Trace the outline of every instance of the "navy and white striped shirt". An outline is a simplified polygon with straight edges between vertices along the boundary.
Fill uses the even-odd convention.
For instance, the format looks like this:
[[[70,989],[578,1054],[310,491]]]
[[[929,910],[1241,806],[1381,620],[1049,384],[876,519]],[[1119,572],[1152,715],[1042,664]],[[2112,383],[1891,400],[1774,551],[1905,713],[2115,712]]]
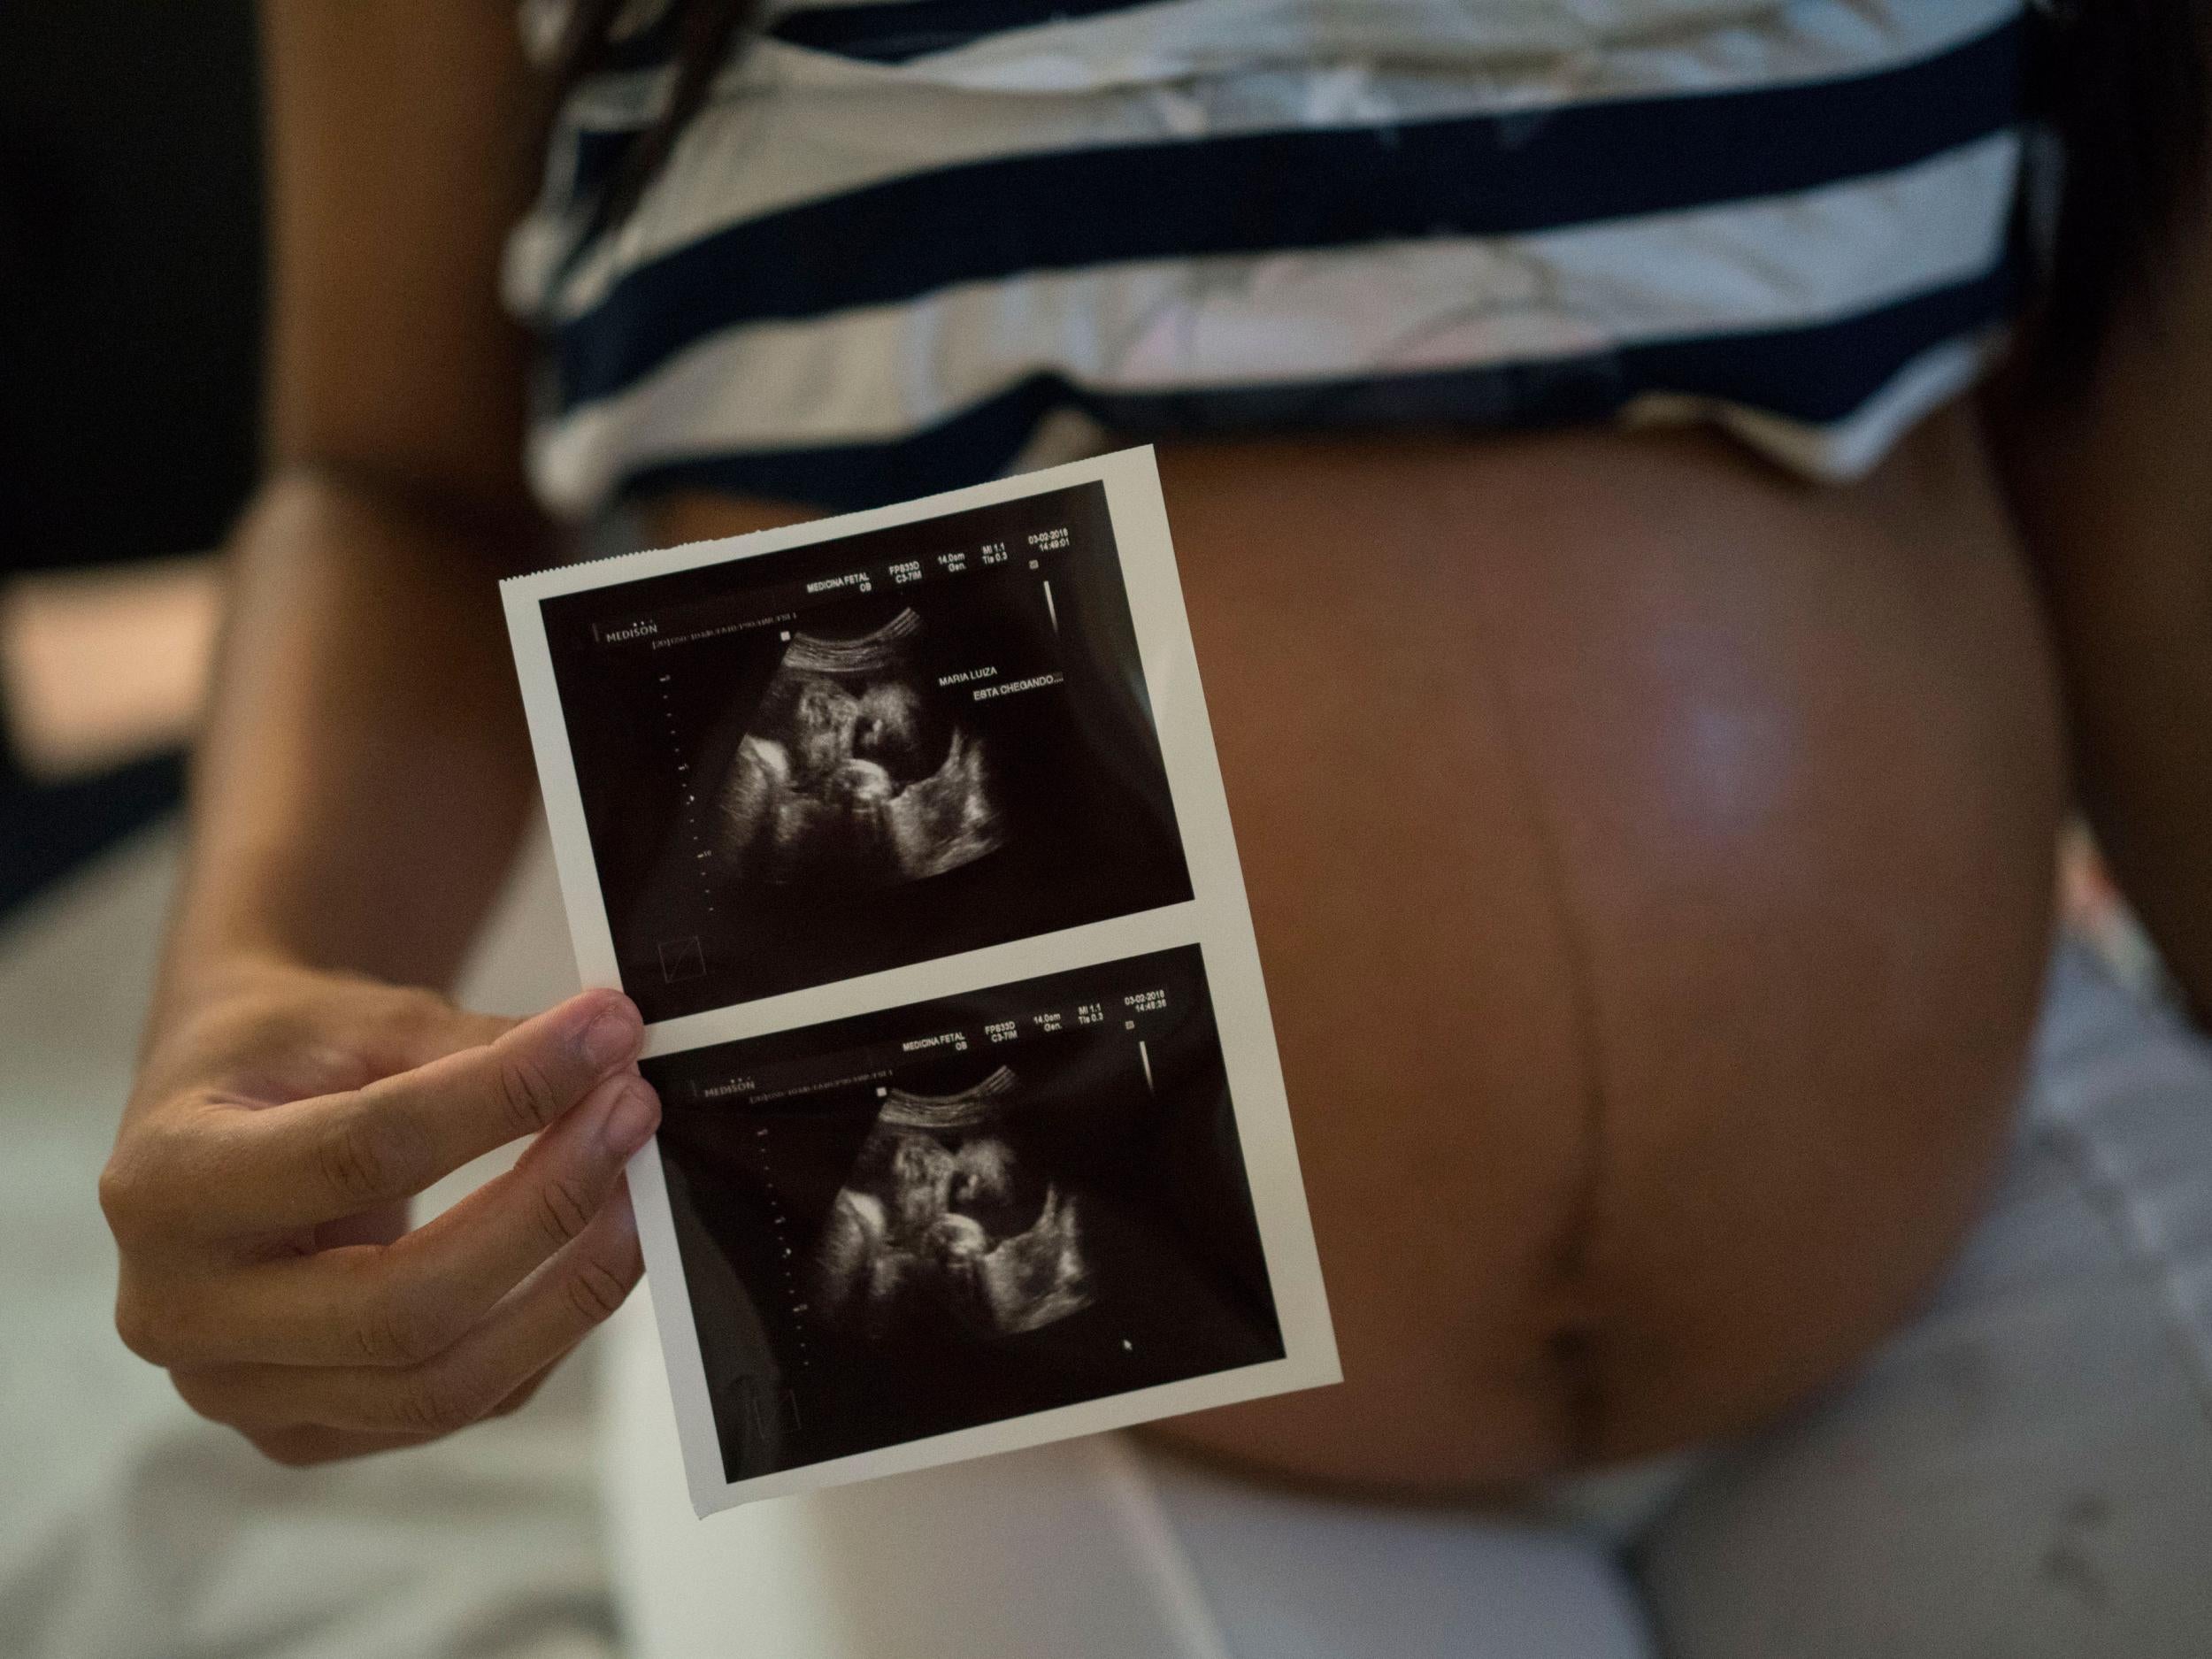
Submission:
[[[587,248],[574,245],[592,192],[667,95],[669,32],[653,4],[637,4],[614,61],[576,90],[557,121],[544,196],[511,239],[509,301],[543,328],[549,348],[532,475],[555,511],[584,515],[619,495],[683,484],[847,508],[949,487],[1097,442],[1224,432],[1709,419],[1800,472],[1832,479],[1863,472],[1916,418],[1972,381],[2001,334],[2016,288],[2012,227],[2020,155],[2020,0],[871,0],[788,6],[731,66],[631,219]]]

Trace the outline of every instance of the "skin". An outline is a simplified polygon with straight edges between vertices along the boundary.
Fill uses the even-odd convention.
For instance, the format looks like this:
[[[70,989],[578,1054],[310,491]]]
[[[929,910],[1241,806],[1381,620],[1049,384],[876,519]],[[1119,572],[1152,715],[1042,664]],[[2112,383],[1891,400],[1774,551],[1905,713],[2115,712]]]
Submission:
[[[1958,407],[1928,422],[1863,486],[1809,489],[1703,436],[1251,443],[1169,450],[1163,463],[1347,1365],[1345,1388],[1185,1420],[1179,1443],[1271,1473],[1403,1491],[1469,1493],[1753,1422],[1833,1374],[1905,1311],[1966,1224],[2004,1129],[2040,972],[2062,781],[2049,638],[2076,705],[2072,736],[2101,826],[2200,1004],[2212,993],[2204,771],[2212,718],[2212,472],[2178,451],[2212,388],[2200,280],[2190,330],[2121,349],[2085,407],[2011,410],[2006,444],[2054,613],[2039,615],[1978,419]],[[234,544],[234,600],[213,719],[196,763],[191,850],[138,1079],[101,1193],[122,1255],[118,1325],[194,1404],[290,1463],[409,1444],[513,1405],[634,1282],[640,1265],[618,1166],[657,1113],[634,1073],[634,1011],[599,991],[515,1025],[457,1010],[426,987],[447,983],[512,852],[531,783],[492,578],[555,557],[519,478],[525,349],[493,299],[500,240],[533,183],[531,96],[505,0],[275,4],[267,12],[276,280],[268,480]],[[403,1199],[481,1149],[521,1137],[522,1162],[443,1219],[409,1233]],[[662,502],[656,537],[683,539],[804,516],[788,503]],[[626,1041],[588,1055],[581,1033],[611,1015]]]
[[[2205,435],[2205,412],[2212,408],[2212,157],[2208,157],[2151,290],[2126,303],[2089,384],[2079,391],[2043,392],[2024,381],[2000,388],[1991,405],[2020,523],[2044,586],[2070,712],[2081,797],[2106,852],[2200,1024],[2212,1019],[2212,442]]]
[[[1807,489],[1706,436],[1246,443],[1167,450],[1162,467],[1345,1367],[1344,1386],[1189,1418],[1158,1432],[1185,1447],[1280,1477],[1450,1495],[1741,1428],[1833,1374],[1901,1316],[1967,1225],[2006,1125],[2044,967],[2062,789],[2055,696],[2033,601],[1970,420],[1956,411],[1928,425],[1873,480],[1850,490]],[[744,508],[699,498],[664,505],[654,528],[675,540],[741,521]]]

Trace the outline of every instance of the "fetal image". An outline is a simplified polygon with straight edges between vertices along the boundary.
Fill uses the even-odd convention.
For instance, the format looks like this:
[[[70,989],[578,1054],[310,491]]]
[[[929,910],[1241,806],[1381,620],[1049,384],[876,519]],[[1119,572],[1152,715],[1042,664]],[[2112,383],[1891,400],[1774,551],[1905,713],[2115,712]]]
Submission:
[[[939,876],[1001,849],[1006,826],[987,779],[985,742],[929,686],[922,672],[924,621],[906,607],[882,626],[856,640],[827,640],[794,633],[714,801],[711,879],[796,886],[883,886]]]
[[[1199,950],[1193,947],[644,1063],[664,1102],[660,1154],[726,1478],[734,1480],[1280,1357],[1282,1348]]]
[[[548,634],[592,851],[625,988],[651,1021],[728,1005],[1184,901],[1192,893],[1102,487],[1090,484],[856,536],[544,600]]]
[[[1039,1198],[1002,1125],[1022,1109],[1022,1078],[1002,1064],[971,1087],[941,1097],[889,1089],[849,1179],[838,1194],[809,1264],[805,1284],[825,1322],[879,1340],[906,1325],[952,1319],[985,1336],[1008,1336],[1040,1330],[1088,1306],[1093,1297],[1075,1198],[1046,1179]]]

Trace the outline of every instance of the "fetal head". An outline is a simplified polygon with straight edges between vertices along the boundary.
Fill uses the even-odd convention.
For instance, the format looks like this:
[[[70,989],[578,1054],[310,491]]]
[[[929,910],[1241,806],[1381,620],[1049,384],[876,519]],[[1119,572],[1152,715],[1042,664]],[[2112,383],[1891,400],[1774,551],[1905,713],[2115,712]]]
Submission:
[[[803,777],[817,779],[834,776],[854,760],[868,762],[892,780],[895,787],[927,774],[933,769],[926,752],[922,700],[911,687],[897,681],[879,682],[860,689],[825,678],[813,678],[802,685],[790,709],[793,745]]]
[[[884,683],[870,687],[859,696],[852,732],[852,754],[879,763],[894,774],[909,780],[928,770],[922,764],[922,708],[919,697],[910,687],[897,683]]]
[[[820,777],[835,773],[855,753],[856,729],[861,714],[861,702],[830,680],[815,680],[804,684],[799,692],[792,715],[793,747],[803,776]]]

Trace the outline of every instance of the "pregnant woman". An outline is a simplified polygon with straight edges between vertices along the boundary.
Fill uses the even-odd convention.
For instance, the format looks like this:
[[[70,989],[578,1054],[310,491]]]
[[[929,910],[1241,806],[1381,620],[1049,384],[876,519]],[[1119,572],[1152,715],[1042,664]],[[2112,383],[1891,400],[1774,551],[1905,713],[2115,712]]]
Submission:
[[[1555,1493],[1571,1472],[1667,1453],[1680,1470],[1835,1391],[1908,1321],[1974,1229],[2004,1223],[2008,1142],[2044,976],[2070,733],[2086,803],[2184,987],[2212,1004],[2212,229],[2193,5],[2105,5],[2032,27],[2013,0],[1632,0],[990,4],[529,5],[373,0],[268,10],[275,287],[270,476],[242,529],[218,710],[197,761],[193,849],[143,1068],[102,1194],[122,1248],[121,1327],[199,1409],[301,1463],[419,1441],[515,1404],[638,1276],[620,1162],[653,1128],[627,1004],[596,992],[507,1030],[438,999],[530,808],[531,777],[491,578],[557,557],[557,526],[626,507],[652,544],[722,535],[1139,440],[1156,442],[1274,1008],[1347,1374],[1344,1386],[1179,1422],[1161,1433],[1254,1475],[1484,1504]],[[1683,1653],[1744,1653],[1701,1608],[1829,1605],[1791,1654],[1963,1651],[1955,1581],[1997,1552],[1977,1517],[2039,1527],[2076,1495],[2063,1450],[2144,1429],[2193,1469],[2212,1431],[2172,1370],[2204,1335],[2200,1310],[2142,1371],[2035,1443],[1993,1386],[1960,1396],[2010,1487],[1984,1509],[1924,1492],[1924,1548],[1728,1574],[1730,1550],[1790,1521],[1749,1509],[1649,1586]],[[2201,1490],[2139,1460],[2092,1471],[2152,1553],[2117,1617],[2161,1632],[2212,1532]],[[434,1224],[407,1232],[404,1197],[480,1148],[536,1130],[519,1167]],[[2087,1318],[2049,1238],[2008,1270],[2043,1319]],[[2063,211],[2029,163],[2038,112],[2072,142]],[[1855,1468],[1913,1455],[1886,1418],[1868,1418]],[[1972,1336],[1995,1378],[2015,1302]],[[2162,1154],[2205,1179],[2203,1135]]]

